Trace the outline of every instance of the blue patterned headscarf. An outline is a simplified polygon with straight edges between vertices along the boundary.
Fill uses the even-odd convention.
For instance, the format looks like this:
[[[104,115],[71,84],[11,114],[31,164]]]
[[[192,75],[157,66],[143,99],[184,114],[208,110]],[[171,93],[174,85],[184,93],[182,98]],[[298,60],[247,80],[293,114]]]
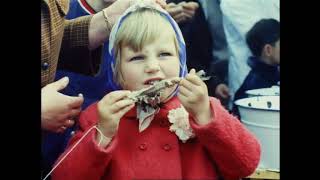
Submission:
[[[144,3],[144,1],[139,1],[139,2],[134,5],[133,5],[127,9],[124,13],[118,20],[113,27],[108,41],[104,44],[105,52],[104,59],[106,61],[106,65],[105,69],[107,74],[107,85],[113,90],[119,90],[123,89],[114,81],[114,73],[116,58],[114,47],[115,40],[116,34],[118,31],[124,19],[131,13],[139,9],[144,8],[148,8],[157,10],[157,11],[169,21],[175,31],[179,47],[180,70],[179,75],[181,77],[185,77],[187,73],[186,56],[186,52],[184,39],[182,35],[181,31],[179,27],[173,18],[163,9],[147,3]],[[109,50],[107,54],[106,50]]]

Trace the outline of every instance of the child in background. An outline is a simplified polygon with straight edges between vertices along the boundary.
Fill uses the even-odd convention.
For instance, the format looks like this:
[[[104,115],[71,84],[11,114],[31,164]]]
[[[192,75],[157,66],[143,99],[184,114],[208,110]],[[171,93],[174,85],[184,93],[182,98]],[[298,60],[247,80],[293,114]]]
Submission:
[[[277,85],[280,80],[280,73],[279,69],[280,65],[280,22],[274,19],[262,19],[255,24],[248,32],[246,36],[246,41],[253,55],[248,60],[248,64],[251,68],[251,70],[245,79],[243,83],[235,95],[235,100],[236,100],[248,97],[245,92],[248,90],[264,88],[269,88],[275,85]],[[239,115],[238,109],[235,104],[233,109],[234,115]]]
[[[53,169],[53,180],[76,180],[87,179],[94,180],[163,179],[218,179],[222,177],[226,179],[237,179],[245,177],[253,173],[259,162],[261,150],[258,140],[233,116],[224,109],[217,99],[208,96],[206,84],[196,75],[194,68],[187,75],[184,41],[178,26],[168,13],[158,6],[145,4],[141,1],[135,5],[129,8],[114,26],[110,38],[110,45],[109,49],[112,56],[109,68],[113,73],[108,82],[117,90],[106,95],[99,102],[88,107],[80,116],[79,123],[80,127],[69,143],[68,148],[56,163],[56,169]],[[161,102],[155,105],[135,103],[129,97],[131,92],[145,88],[159,81],[181,76],[180,84],[163,90],[160,97]]]

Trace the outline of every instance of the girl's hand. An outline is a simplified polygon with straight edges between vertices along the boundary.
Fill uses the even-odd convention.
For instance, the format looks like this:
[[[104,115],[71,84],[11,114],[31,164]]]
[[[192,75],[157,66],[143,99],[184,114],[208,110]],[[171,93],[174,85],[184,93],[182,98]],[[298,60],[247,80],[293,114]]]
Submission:
[[[212,118],[212,113],[210,109],[210,105],[207,87],[205,83],[196,75],[195,69],[191,69],[189,73],[185,78],[186,79],[181,80],[179,90],[178,97],[185,108],[194,118],[195,116],[195,121],[200,125],[204,125],[208,123]]]
[[[98,112],[98,116],[99,118],[97,126],[102,132],[105,136],[109,138],[114,136],[118,129],[119,122],[122,116],[126,113],[133,107],[134,107],[134,103],[135,102],[130,99],[126,98],[130,93],[130,91],[122,90],[118,91],[114,91],[110,93],[105,96],[98,102],[97,106]],[[98,134],[97,141],[99,142],[99,138],[100,136]]]

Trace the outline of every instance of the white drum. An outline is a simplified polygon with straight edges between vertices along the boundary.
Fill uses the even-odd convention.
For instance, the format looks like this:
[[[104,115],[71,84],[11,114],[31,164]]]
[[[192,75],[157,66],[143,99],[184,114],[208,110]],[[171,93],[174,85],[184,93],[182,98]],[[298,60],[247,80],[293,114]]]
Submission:
[[[259,139],[262,149],[262,153],[261,160],[259,164],[259,168],[277,170],[279,170],[280,166],[280,103],[280,96],[256,96],[237,100],[235,103],[238,107],[241,116],[241,120],[244,125]]]
[[[278,86],[273,86],[269,88],[263,88],[259,89],[247,90],[245,93],[249,96],[247,97],[260,96],[279,96],[280,94],[280,87]]]

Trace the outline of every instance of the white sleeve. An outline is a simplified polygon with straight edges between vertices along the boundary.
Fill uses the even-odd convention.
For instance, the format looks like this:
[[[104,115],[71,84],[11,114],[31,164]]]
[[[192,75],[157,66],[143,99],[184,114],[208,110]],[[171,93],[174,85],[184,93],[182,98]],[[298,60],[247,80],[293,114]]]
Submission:
[[[267,4],[270,4],[274,1],[268,0],[269,2],[261,0],[222,0],[220,5],[223,13],[225,17],[229,19],[233,25],[242,36],[245,37],[245,35],[252,27],[256,22],[263,18],[268,18],[269,13],[267,12],[273,11],[273,7]]]

